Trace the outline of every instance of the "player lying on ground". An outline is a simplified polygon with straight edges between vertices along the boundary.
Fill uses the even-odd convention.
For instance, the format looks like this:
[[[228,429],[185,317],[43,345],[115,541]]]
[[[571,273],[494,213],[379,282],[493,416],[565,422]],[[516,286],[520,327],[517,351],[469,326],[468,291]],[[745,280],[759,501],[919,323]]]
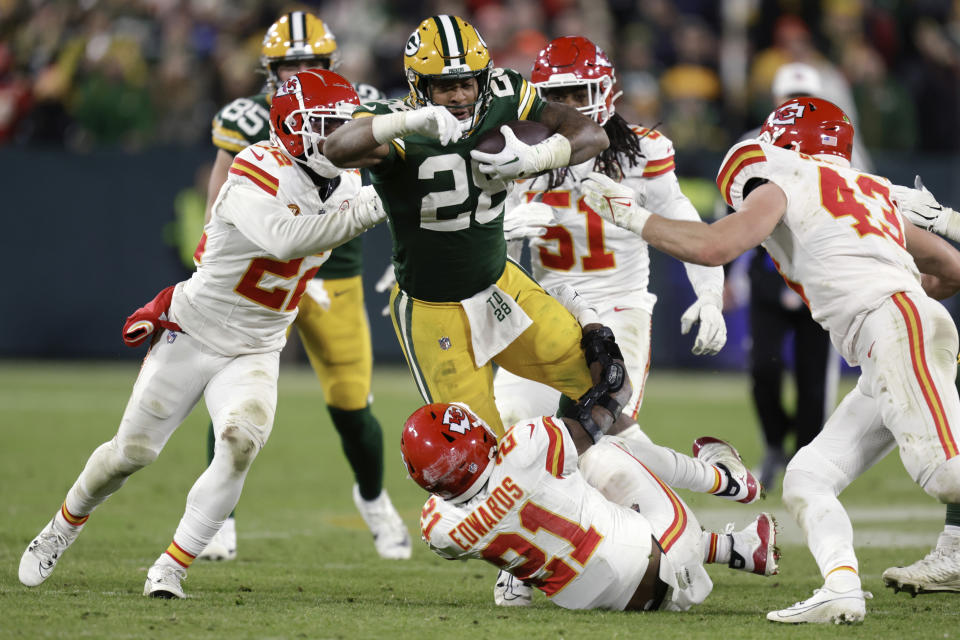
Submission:
[[[67,548],[76,540],[93,510],[122,486],[129,476],[154,461],[174,432],[203,396],[219,436],[213,460],[188,493],[186,509],[170,545],[148,570],[143,594],[162,598],[185,597],[181,584],[192,561],[206,547],[236,505],[250,466],[271,433],[276,404],[279,357],[299,299],[330,250],[385,219],[373,189],[362,189],[357,172],[339,172],[322,155],[324,136],[341,124],[359,102],[351,84],[333,71],[319,70],[298,73],[279,88],[270,109],[275,143],[251,145],[237,155],[197,250],[199,266],[190,279],[164,290],[154,301],[131,316],[124,328],[124,340],[133,346],[153,337],[116,436],[96,449],[55,515],[26,549],[19,564],[19,579],[25,586],[37,586],[47,579]]]
[[[724,264],[760,243],[767,249],[787,282],[807,303],[814,319],[830,332],[832,341],[849,364],[861,366],[861,378],[827,422],[820,434],[790,461],[783,482],[783,501],[802,529],[825,582],[810,599],[767,615],[777,622],[853,622],[862,620],[866,611],[850,519],[837,497],[853,480],[897,447],[908,474],[931,496],[951,505],[960,501],[960,462],[957,427],[960,418],[960,402],[955,385],[958,332],[947,311],[926,292],[942,297],[960,290],[960,254],[939,237],[903,221],[892,197],[889,180],[849,168],[854,128],[840,109],[825,100],[801,96],[782,105],[767,117],[759,140],[744,141],[731,148],[716,179],[723,197],[737,211],[713,224],[672,221],[651,213],[634,199],[634,193],[599,173],[592,176],[586,201],[604,217],[639,234],[652,245],[680,259],[710,265]],[[921,273],[936,276],[922,280]]]
[[[584,327],[584,348],[596,382],[567,418],[537,417],[515,423],[498,442],[492,431],[475,413],[461,403],[434,403],[418,409],[405,423],[400,448],[410,476],[432,495],[421,514],[422,537],[437,554],[450,559],[482,558],[541,590],[557,605],[570,609],[655,610],[684,610],[704,600],[713,587],[703,563],[718,562],[762,576],[778,572],[774,520],[764,512],[740,532],[721,534],[702,531],[693,512],[663,479],[654,474],[630,441],[605,434],[632,392],[619,350],[608,328],[595,324]],[[729,449],[729,445],[713,438],[702,438],[694,447]]]

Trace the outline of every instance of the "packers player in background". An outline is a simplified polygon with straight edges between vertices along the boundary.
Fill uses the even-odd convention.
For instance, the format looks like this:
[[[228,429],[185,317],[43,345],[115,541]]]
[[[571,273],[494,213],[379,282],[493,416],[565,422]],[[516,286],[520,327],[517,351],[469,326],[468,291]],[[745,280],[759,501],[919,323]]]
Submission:
[[[513,70],[495,68],[478,30],[458,16],[438,15],[423,20],[408,39],[404,53],[404,67],[411,94],[402,99],[365,103],[354,112],[354,119],[329,136],[324,150],[329,160],[339,167],[366,167],[389,216],[397,285],[393,288],[390,304],[395,330],[424,402],[466,402],[500,436],[504,430],[492,395],[493,362],[521,376],[537,379],[576,399],[592,386],[580,348],[580,326],[575,318],[514,263],[507,260],[503,228],[504,204],[513,180],[591,158],[608,146],[607,136],[597,124],[570,107],[542,102],[531,85]],[[505,123],[523,119],[538,120],[556,133],[538,144],[528,145],[517,139]],[[478,139],[496,129],[504,132],[505,146],[500,154],[484,154],[474,150]]]
[[[355,477],[353,499],[373,535],[377,551],[383,558],[409,559],[411,548],[408,532],[383,487],[383,448],[381,427],[371,410],[372,347],[362,288],[362,243],[359,236],[335,249],[301,300],[295,324],[311,364],[322,385],[327,408]],[[282,16],[268,28],[263,41],[261,63],[268,80],[261,94],[232,101],[213,117],[212,140],[218,150],[208,187],[206,220],[236,154],[250,144],[270,139],[269,111],[271,98],[277,86],[297,72],[311,68],[334,69],[338,55],[335,37],[321,19],[310,13],[296,11]],[[199,558],[211,560],[231,560],[237,556],[237,539],[233,513]],[[370,85],[355,85],[361,101],[379,98],[379,92]],[[212,422],[208,435],[208,455],[212,460],[215,437]]]

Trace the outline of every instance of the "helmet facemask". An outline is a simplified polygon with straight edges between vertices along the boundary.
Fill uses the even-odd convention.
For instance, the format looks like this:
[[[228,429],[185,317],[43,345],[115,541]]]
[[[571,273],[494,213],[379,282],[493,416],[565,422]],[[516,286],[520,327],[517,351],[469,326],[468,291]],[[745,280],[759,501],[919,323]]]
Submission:
[[[579,78],[573,73],[553,74],[549,80],[534,84],[540,98],[549,101],[548,95],[552,89],[586,87],[588,95],[586,105],[576,107],[577,111],[592,119],[602,127],[614,113],[613,103],[623,92],[618,92],[611,97],[615,80],[610,76],[604,76],[594,79]]]
[[[325,157],[322,152],[323,143],[334,130],[349,120],[354,105],[347,104],[344,109],[314,108],[310,109],[302,107],[302,98],[300,98],[301,108],[293,111],[285,118],[283,124],[291,134],[301,136],[303,152],[296,156],[292,156],[294,160],[303,164],[325,178],[332,178],[337,176],[340,170]]]

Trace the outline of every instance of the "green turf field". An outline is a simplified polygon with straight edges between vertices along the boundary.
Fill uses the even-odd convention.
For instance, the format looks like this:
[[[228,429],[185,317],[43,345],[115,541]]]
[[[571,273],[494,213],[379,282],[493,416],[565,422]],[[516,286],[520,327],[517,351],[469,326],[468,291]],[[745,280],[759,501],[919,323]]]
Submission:
[[[180,518],[189,487],[205,466],[206,413],[201,406],[173,437],[157,462],[136,475],[92,516],[84,532],[45,584],[29,591],[17,580],[17,564],[26,545],[52,516],[93,448],[113,436],[139,364],[0,362],[0,408],[3,442],[0,452],[0,480],[4,502],[0,527],[0,638],[438,638],[467,633],[476,638],[800,638],[947,638],[960,636],[960,596],[894,594],[883,587],[879,576],[888,565],[911,562],[927,552],[942,527],[943,510],[910,482],[894,454],[855,483],[842,498],[853,515],[865,588],[874,593],[865,623],[852,628],[780,627],[763,619],[766,612],[806,598],[822,580],[775,491],[760,505],[745,506],[706,496],[686,496],[706,526],[745,525],[760,508],[773,511],[781,522],[782,574],[766,579],[711,566],[715,587],[707,602],[688,613],[637,614],[564,611],[538,594],[531,609],[501,609],[492,605],[493,567],[477,561],[467,563],[442,561],[417,542],[411,561],[380,561],[349,494],[352,481],[311,371],[305,368],[282,369],[278,413],[273,435],[251,470],[238,510],[239,558],[234,563],[195,563],[184,586],[190,598],[179,601],[150,600],[141,596],[147,566],[165,549]],[[695,436],[714,435],[734,441],[749,464],[757,463],[761,449],[744,378],[737,374],[692,375],[653,371],[647,387],[641,422],[655,440],[686,452]],[[383,425],[386,442],[386,486],[414,536],[424,493],[403,474],[397,445],[402,421],[419,403],[406,369],[377,369],[374,379],[376,412]]]

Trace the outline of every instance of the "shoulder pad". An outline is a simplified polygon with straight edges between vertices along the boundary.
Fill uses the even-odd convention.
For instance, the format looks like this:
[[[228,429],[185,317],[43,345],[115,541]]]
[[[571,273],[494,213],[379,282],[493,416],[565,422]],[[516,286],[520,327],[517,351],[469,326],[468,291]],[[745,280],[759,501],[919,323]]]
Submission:
[[[771,155],[780,160],[778,151],[784,151],[766,144],[761,143],[754,139],[741,142],[733,146],[724,159],[716,179],[716,183],[725,202],[736,210],[742,202],[744,185],[752,178],[769,178],[771,170],[769,159]]]
[[[270,195],[276,197],[279,186],[282,168],[292,166],[293,161],[278,148],[267,144],[255,144],[247,147],[236,156],[229,170],[230,175],[239,176],[241,180],[248,180]]]
[[[641,177],[650,178],[660,176],[675,170],[674,149],[672,142],[666,135],[659,131],[636,125],[630,125],[631,130],[638,136],[642,154],[647,160]]]

